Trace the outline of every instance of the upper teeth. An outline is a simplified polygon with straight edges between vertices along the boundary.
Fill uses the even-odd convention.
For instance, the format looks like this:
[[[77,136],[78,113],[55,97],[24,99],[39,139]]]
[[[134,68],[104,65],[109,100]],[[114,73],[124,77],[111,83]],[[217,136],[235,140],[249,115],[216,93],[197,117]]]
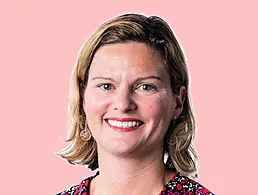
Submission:
[[[135,127],[140,125],[140,122],[138,121],[134,121],[124,122],[112,120],[108,120],[108,122],[110,125],[118,127],[123,128]]]

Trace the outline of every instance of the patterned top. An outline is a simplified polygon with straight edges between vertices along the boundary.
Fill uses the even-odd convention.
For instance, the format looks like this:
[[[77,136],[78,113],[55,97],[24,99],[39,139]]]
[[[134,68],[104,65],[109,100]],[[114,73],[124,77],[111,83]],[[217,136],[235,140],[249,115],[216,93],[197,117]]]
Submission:
[[[175,175],[172,177],[159,194],[160,195],[215,195],[211,192],[206,188],[197,182],[187,177],[183,176],[177,171],[176,171]],[[73,186],[66,190],[60,193],[56,194],[57,195],[89,195],[89,189],[90,183],[94,177],[95,177],[100,174],[99,173],[98,171],[94,176],[89,177],[85,179],[78,185]]]

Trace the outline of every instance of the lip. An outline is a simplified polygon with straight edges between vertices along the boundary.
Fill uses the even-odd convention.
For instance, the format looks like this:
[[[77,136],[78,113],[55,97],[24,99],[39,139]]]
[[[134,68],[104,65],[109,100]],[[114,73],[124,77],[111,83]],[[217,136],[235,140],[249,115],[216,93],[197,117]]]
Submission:
[[[144,122],[138,119],[134,118],[123,118],[112,117],[104,119],[107,120],[114,120],[122,122],[126,122],[133,121],[144,123]]]
[[[141,128],[144,123],[144,122],[138,119],[132,118],[121,118],[113,117],[111,118],[106,118],[105,121],[109,127],[116,131],[123,132],[135,131],[136,130],[140,128]],[[126,122],[131,121],[141,122],[141,125],[136,127],[132,127],[124,128],[113,126],[108,123],[108,120],[114,120],[122,122]]]

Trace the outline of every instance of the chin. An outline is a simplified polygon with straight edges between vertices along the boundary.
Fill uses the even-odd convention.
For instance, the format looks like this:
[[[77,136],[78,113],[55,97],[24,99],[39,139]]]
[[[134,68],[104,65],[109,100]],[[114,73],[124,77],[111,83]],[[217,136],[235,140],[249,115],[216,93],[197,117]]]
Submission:
[[[135,143],[121,142],[117,142],[113,141],[110,145],[110,141],[108,145],[104,144],[107,146],[102,147],[105,151],[111,154],[118,156],[123,156],[130,155],[139,151],[138,146],[139,145],[134,142]]]

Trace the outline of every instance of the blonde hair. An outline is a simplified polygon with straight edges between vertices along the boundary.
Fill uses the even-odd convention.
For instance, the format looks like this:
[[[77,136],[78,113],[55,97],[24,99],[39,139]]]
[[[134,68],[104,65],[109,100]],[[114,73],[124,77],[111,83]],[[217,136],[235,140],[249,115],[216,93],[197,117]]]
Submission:
[[[77,164],[86,165],[93,170],[98,168],[97,145],[93,137],[87,141],[82,140],[79,135],[81,131],[87,127],[86,116],[83,110],[83,94],[87,83],[90,66],[95,53],[101,46],[109,44],[122,43],[134,41],[144,43],[155,49],[162,57],[166,68],[170,76],[170,81],[173,93],[178,95],[179,89],[182,85],[186,87],[186,95],[183,110],[178,119],[172,121],[167,131],[164,141],[164,157],[165,165],[169,168],[176,168],[182,174],[188,176],[197,178],[198,160],[197,155],[193,146],[192,142],[195,136],[195,132],[196,128],[192,105],[190,100],[189,81],[186,62],[183,52],[173,32],[167,23],[159,17],[155,16],[148,17],[138,14],[124,14],[102,24],[83,46],[80,51],[77,60],[72,76],[71,81],[69,99],[69,122],[67,138],[66,140],[69,144],[59,155],[73,164]]]

